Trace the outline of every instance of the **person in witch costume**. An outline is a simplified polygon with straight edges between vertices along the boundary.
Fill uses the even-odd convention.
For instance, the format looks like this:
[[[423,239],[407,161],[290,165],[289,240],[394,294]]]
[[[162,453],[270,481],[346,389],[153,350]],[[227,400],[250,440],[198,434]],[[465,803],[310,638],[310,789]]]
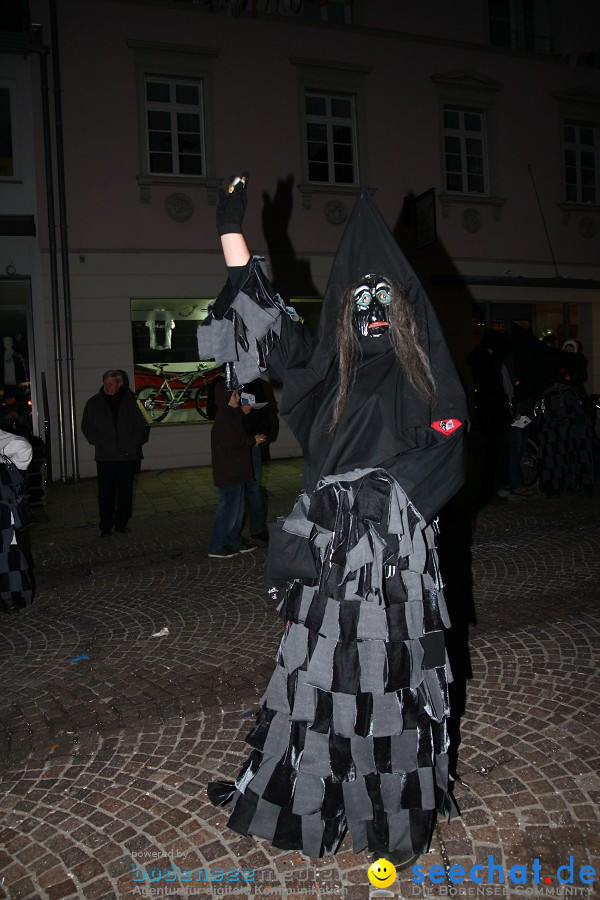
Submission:
[[[284,385],[280,410],[302,446],[304,458],[303,490],[288,517],[271,526],[266,580],[285,626],[274,669],[247,741],[252,750],[235,783],[214,782],[207,788],[212,802],[230,807],[229,827],[238,833],[267,839],[277,848],[300,851],[309,858],[335,854],[348,830],[355,853],[368,850],[374,860],[384,856],[398,867],[408,866],[428,848],[437,809],[449,817],[457,811],[448,788],[448,669],[443,630],[449,625],[435,547],[437,514],[464,482],[465,396],[430,303],[367,191],[358,198],[335,257],[316,334],[312,336],[269,283],[260,258],[251,257],[241,231],[248,189],[242,179],[219,198],[217,221],[229,277],[206,320],[198,328],[199,357],[226,362],[229,380],[240,385],[264,371]]]

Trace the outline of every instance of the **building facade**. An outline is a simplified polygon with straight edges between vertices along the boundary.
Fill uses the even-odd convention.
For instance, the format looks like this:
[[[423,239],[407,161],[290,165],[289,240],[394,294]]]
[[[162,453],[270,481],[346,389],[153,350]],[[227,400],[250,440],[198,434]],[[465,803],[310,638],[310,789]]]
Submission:
[[[48,439],[55,479],[93,475],[93,452],[77,428],[86,399],[99,388],[103,370],[122,367],[145,403],[151,431],[143,466],[157,469],[208,463],[210,443],[203,390],[213,371],[209,361],[198,365],[194,331],[224,283],[225,273],[214,222],[218,188],[245,169],[251,174],[245,232],[252,252],[265,256],[275,287],[310,321],[316,316],[334,252],[358,191],[368,187],[430,295],[467,386],[473,317],[502,330],[516,320],[540,335],[548,331],[580,340],[588,362],[588,391],[600,392],[600,58],[588,41],[600,32],[599,5],[585,0],[465,0],[458,10],[442,0],[407,5],[388,0],[49,0],[12,1],[0,31],[0,231],[0,328],[26,351],[35,431]],[[284,456],[299,452],[291,434],[282,426],[272,454]]]

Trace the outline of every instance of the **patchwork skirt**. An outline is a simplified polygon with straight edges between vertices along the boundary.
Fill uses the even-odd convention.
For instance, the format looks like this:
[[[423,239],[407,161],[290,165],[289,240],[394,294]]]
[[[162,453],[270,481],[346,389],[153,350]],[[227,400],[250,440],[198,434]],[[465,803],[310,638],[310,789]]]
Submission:
[[[252,750],[234,785],[221,781],[208,786],[212,802],[230,806],[229,827],[242,834],[263,837],[280,849],[299,850],[309,858],[335,853],[348,829],[354,850],[395,851],[407,856],[427,850],[436,810],[451,817],[456,811],[448,787],[448,683],[450,675],[444,644],[444,628],[449,626],[435,550],[436,525],[426,525],[399,485],[384,469],[367,469],[322,479],[311,494],[301,493],[290,515],[271,528],[268,575],[280,598],[279,613],[286,623],[274,670],[253,727],[246,739]]]

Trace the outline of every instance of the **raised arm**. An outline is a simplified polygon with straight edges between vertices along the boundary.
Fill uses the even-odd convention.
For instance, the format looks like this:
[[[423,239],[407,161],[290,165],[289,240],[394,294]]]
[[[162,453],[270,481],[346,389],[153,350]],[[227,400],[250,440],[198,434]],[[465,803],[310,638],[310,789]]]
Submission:
[[[247,204],[247,195],[246,188],[247,172],[241,177],[233,179],[227,190],[219,189],[219,198],[216,216],[217,228],[221,241],[225,262],[228,268],[245,266],[251,257],[242,230],[242,224]]]

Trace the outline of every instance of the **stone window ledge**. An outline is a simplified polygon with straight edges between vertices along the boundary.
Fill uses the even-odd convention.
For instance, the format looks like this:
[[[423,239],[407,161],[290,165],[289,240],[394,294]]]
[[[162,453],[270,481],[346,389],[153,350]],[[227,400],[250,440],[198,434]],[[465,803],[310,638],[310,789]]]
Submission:
[[[453,205],[470,206],[487,206],[492,208],[493,217],[495,221],[500,221],[502,208],[507,199],[498,197],[474,195],[460,193],[450,194],[445,193],[437,195],[441,205],[442,215],[445,219],[449,217]]]
[[[207,194],[207,201],[209,205],[216,205],[218,200],[218,189],[224,182],[224,178],[212,177],[208,177],[145,175],[138,175],[137,180],[140,191],[140,203],[150,203],[152,186],[158,185],[176,188],[187,186],[196,186],[205,187]]]

